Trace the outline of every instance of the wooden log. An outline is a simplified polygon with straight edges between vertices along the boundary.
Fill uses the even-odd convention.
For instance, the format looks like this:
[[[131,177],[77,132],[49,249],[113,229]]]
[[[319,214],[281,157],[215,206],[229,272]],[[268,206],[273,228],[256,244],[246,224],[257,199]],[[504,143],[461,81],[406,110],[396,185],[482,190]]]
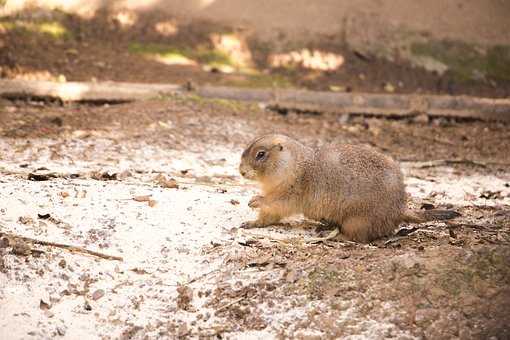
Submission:
[[[31,97],[45,97],[56,98],[66,101],[90,101],[123,102],[153,98],[163,95],[169,95],[179,93],[191,93],[206,98],[211,98],[262,102],[277,108],[298,110],[347,114],[362,114],[392,116],[413,116],[419,114],[426,114],[430,116],[480,119],[487,121],[510,121],[510,98],[498,99],[461,96],[399,94],[343,93],[287,89],[283,90],[267,89],[252,89],[217,86],[206,86],[192,87],[193,91],[188,91],[187,87],[174,84],[154,84],[103,82],[94,83],[88,82],[72,82],[60,83],[45,81],[32,81],[0,79],[0,96],[8,98]]]
[[[262,101],[279,108],[321,112],[328,112],[348,114],[363,114],[393,116],[412,116],[424,113],[432,116],[445,117],[472,118],[490,121],[510,121],[510,99],[498,99],[463,96],[428,95],[398,94],[345,93],[298,90],[258,90],[208,86],[197,88],[197,94],[204,97],[230,99],[235,100]]]
[[[123,102],[153,98],[162,95],[174,93],[180,91],[181,87],[173,84],[152,84],[109,82],[62,82],[64,83],[45,81],[7,80],[3,78],[0,82],[0,96],[7,98],[42,97],[59,99],[63,101],[93,101],[116,102]]]

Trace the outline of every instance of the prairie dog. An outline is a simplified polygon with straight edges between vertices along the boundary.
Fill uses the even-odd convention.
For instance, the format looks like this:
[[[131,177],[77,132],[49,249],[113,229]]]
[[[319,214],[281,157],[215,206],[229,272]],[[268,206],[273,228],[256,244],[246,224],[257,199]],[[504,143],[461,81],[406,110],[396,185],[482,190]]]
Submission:
[[[450,219],[459,216],[457,212],[445,210],[412,211],[407,209],[405,186],[403,180],[403,175],[397,162],[369,147],[345,144],[324,146],[318,149],[313,149],[285,135],[269,134],[257,138],[243,151],[239,171],[243,177],[260,182],[263,196],[254,196],[248,206],[260,209],[257,220],[244,223],[242,227],[246,228],[263,227],[277,223],[284,217],[302,213],[307,218],[319,221],[324,221],[335,226],[335,232],[325,239],[335,237],[339,230],[345,239],[361,242],[369,242],[375,239],[392,234],[401,222],[422,223],[427,221]]]

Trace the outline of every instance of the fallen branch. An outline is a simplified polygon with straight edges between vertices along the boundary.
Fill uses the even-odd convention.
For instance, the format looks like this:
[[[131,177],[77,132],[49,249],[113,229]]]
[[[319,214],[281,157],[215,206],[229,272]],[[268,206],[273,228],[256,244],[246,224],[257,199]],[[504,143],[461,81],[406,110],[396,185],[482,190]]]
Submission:
[[[117,256],[104,254],[99,252],[90,250],[77,246],[76,246],[48,241],[40,240],[28,237],[12,234],[13,233],[0,232],[0,237],[6,237],[9,239],[20,240],[22,241],[45,246],[49,246],[68,250],[72,252],[82,253],[93,256],[109,260],[123,261],[123,258]]]
[[[384,245],[388,245],[395,242],[399,241],[403,239],[407,239],[408,238],[407,234],[406,236],[397,236],[390,238],[384,242]]]
[[[196,277],[191,279],[182,285],[188,285],[200,280],[210,275],[211,274],[215,273],[220,271],[220,269],[215,269],[200,275]]]
[[[429,116],[477,119],[489,121],[510,121],[510,100],[505,98],[501,99],[483,98],[464,96],[358,93],[346,93],[285,89],[252,89],[216,86],[202,86],[192,87],[173,84],[149,84],[110,82],[71,82],[61,83],[45,81],[32,81],[5,79],[0,79],[0,96],[7,98],[54,98],[64,101],[115,102],[126,102],[154,98],[159,96],[191,93],[204,98],[262,102],[274,109],[318,112],[326,112],[342,114],[383,116],[390,117],[411,117],[424,113]]]
[[[449,165],[456,165],[460,164],[476,166],[480,167],[485,168],[490,165],[510,167],[510,163],[490,162],[484,162],[465,159],[440,159],[438,160],[426,161],[420,162],[406,161],[404,160],[400,162],[409,163],[409,166],[413,168],[427,168],[444,166]]]
[[[112,82],[66,82],[62,83],[47,81],[34,81],[3,79],[0,82],[0,95],[7,98],[46,98],[59,99],[63,101],[113,102],[128,102],[136,100],[155,98],[160,95],[175,93],[181,89],[181,86],[170,84],[148,84],[134,83]]]
[[[217,313],[245,299],[248,297],[246,293],[245,295],[241,296],[241,297],[234,300],[224,305],[219,307],[215,312],[216,313]]]
[[[476,224],[470,223],[460,223],[448,222],[447,220],[446,224],[448,227],[449,228],[454,229],[462,227],[466,227],[474,229],[486,229],[487,227],[487,225]]]

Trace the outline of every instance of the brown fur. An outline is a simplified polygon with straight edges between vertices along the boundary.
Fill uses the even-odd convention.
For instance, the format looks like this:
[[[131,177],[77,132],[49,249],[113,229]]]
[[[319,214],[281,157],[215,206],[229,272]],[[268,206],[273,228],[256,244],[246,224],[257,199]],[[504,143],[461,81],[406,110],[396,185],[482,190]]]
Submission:
[[[456,217],[457,213],[449,211],[435,211],[416,212],[407,210],[405,189],[402,173],[398,164],[390,158],[369,147],[352,145],[327,146],[314,150],[287,136],[271,134],[256,138],[242,154],[240,172],[246,178],[256,180],[261,184],[263,196],[256,196],[249,202],[251,207],[260,209],[258,220],[244,224],[244,227],[261,227],[277,223],[283,218],[294,214],[303,213],[305,217],[318,221],[322,220],[341,227],[341,232],[347,239],[362,242],[366,242],[392,234],[401,222],[419,223],[436,219],[446,219]]]

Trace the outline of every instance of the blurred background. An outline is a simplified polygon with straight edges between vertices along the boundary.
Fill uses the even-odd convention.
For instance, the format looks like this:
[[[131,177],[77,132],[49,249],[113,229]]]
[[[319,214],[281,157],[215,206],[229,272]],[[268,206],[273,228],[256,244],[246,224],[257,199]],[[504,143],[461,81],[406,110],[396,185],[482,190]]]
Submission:
[[[0,0],[0,75],[4,78],[73,81],[113,80],[117,81],[183,83],[190,80],[200,84],[222,84],[249,87],[294,87],[341,92],[358,91],[368,92],[462,94],[491,97],[508,97],[510,89],[510,2],[502,0],[433,1],[401,0],[388,1],[374,0],[330,0],[317,2],[280,0],[193,0],[189,1],[161,0],[138,1],[130,0]]]

